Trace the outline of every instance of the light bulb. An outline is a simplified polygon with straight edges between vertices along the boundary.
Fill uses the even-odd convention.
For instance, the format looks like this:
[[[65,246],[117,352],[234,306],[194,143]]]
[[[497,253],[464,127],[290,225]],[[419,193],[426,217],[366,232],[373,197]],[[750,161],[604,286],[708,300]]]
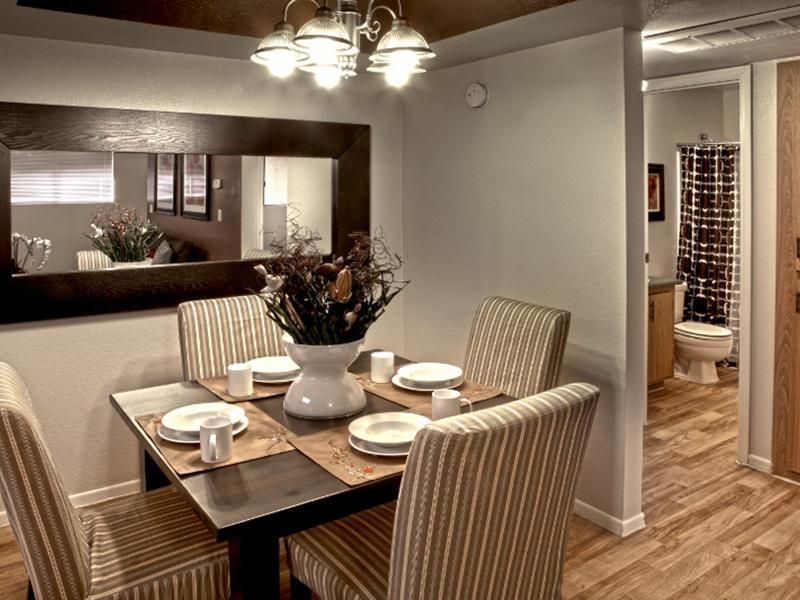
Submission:
[[[385,79],[388,84],[393,87],[400,88],[406,85],[410,79],[411,71],[394,67],[390,67],[385,72]]]
[[[280,78],[285,78],[292,74],[295,70],[296,65],[294,52],[290,50],[274,50],[270,55],[267,62],[267,66],[270,73],[274,76]]]
[[[330,89],[334,88],[339,84],[341,77],[341,73],[338,67],[332,67],[322,68],[315,72],[315,80],[317,84],[326,89]]]
[[[415,53],[410,51],[397,51],[392,53],[387,62],[393,67],[410,72],[417,68],[419,61]]]
[[[322,39],[315,39],[310,42],[307,49],[311,62],[318,65],[333,65],[337,63],[338,57],[336,50],[336,44],[330,40]]]

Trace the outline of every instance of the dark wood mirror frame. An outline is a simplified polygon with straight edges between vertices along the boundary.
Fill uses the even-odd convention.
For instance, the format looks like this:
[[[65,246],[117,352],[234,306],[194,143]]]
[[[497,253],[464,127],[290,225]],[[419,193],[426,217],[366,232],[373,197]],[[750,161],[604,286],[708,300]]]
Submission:
[[[257,261],[224,261],[168,265],[145,269],[82,271],[51,274],[33,274],[11,277],[11,255],[10,150],[90,151],[230,155],[325,157],[335,158],[333,212],[333,251],[343,255],[350,247],[349,233],[370,230],[370,125],[262,118],[12,103],[0,103],[0,263],[1,323],[20,322],[169,307],[188,300],[242,294],[258,288],[259,283],[252,267]]]

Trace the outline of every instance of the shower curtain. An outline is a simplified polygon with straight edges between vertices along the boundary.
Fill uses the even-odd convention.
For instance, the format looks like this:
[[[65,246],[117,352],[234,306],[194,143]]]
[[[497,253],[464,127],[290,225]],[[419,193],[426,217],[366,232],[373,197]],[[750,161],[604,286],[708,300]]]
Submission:
[[[677,277],[688,285],[684,308],[684,320],[704,322],[729,328],[733,333],[733,348],[727,362],[734,365],[738,362],[740,271],[739,245],[740,227],[739,198],[739,144],[709,145],[699,144],[680,148],[681,179],[681,202],[677,270]]]

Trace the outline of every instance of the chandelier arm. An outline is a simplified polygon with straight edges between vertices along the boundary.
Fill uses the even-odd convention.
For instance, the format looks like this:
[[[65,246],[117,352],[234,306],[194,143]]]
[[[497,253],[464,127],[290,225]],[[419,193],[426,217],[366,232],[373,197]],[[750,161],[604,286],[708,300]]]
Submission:
[[[284,10],[284,14],[283,18],[284,22],[288,22],[288,13],[289,9],[294,3],[300,0],[289,0],[285,5]],[[318,8],[320,8],[320,3],[316,0],[307,0],[314,4]]]

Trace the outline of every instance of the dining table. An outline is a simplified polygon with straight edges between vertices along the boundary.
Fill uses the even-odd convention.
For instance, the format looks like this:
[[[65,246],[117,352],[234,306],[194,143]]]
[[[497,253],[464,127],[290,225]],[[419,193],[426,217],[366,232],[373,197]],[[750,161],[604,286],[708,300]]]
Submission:
[[[232,586],[234,598],[278,599],[280,595],[280,571],[279,542],[282,537],[397,499],[403,472],[350,486],[299,451],[295,450],[187,475],[179,475],[137,419],[145,415],[162,414],[178,407],[219,400],[210,390],[196,382],[180,382],[111,394],[110,402],[142,447],[143,488],[149,490],[171,484],[192,507],[218,541],[228,542],[231,562]],[[357,414],[343,419],[311,420],[292,417],[283,411],[283,395],[254,401],[251,403],[298,437],[340,427],[359,417],[374,413],[409,410],[366,390],[366,408]],[[352,373],[363,373],[369,370],[371,350],[362,352],[350,368]],[[475,411],[509,402],[514,398],[501,394],[474,405]],[[397,366],[413,361],[397,356]]]

